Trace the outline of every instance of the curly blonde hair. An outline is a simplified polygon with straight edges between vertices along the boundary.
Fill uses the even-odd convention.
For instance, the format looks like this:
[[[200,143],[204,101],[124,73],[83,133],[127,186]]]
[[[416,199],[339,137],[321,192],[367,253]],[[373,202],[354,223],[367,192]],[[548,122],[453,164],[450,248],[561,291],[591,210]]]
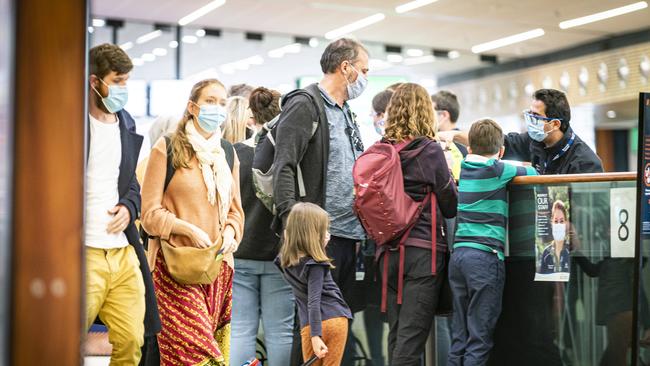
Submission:
[[[395,89],[394,93],[387,108],[387,115],[385,133],[385,139],[392,140],[398,142],[412,138],[425,137],[436,140],[437,122],[436,115],[433,111],[432,103],[429,95],[423,87],[414,83],[404,83]]]

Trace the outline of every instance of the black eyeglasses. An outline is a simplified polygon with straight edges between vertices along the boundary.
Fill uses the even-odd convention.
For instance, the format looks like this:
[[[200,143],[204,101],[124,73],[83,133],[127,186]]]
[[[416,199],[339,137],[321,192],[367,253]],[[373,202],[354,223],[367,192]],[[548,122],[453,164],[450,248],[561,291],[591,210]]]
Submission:
[[[350,138],[352,144],[354,148],[358,151],[363,152],[364,148],[363,143],[356,130],[356,129],[349,126],[346,126],[346,131]]]

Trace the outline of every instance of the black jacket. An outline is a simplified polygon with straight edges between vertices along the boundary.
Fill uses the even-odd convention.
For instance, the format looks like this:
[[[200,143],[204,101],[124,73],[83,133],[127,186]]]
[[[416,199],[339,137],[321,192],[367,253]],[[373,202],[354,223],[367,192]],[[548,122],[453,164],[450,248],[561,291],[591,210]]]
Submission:
[[[533,167],[541,174],[545,175],[554,174],[566,174],[595,173],[603,171],[602,164],[600,159],[589,146],[576,135],[573,143],[569,149],[557,159],[553,161],[549,161],[565,147],[573,134],[573,130],[569,127],[560,141],[553,146],[546,148],[544,143],[532,140],[526,132],[522,133],[511,133],[505,136],[505,153],[503,159],[512,160],[527,161],[531,162]],[[549,164],[545,167],[546,161]]]
[[[244,143],[236,143],[234,145],[240,164],[240,189],[242,205],[245,215],[244,233],[240,244],[237,250],[234,254],[234,258],[264,261],[271,261],[278,255],[279,247],[279,239],[270,228],[273,218],[272,214],[256,196],[255,189],[253,185],[252,172],[252,167],[254,152],[254,148]]]
[[[282,110],[277,127],[274,163],[275,167],[273,180],[274,190],[274,197],[277,213],[273,226],[276,232],[280,232],[282,223],[286,222],[286,218],[293,205],[298,201],[311,202],[324,208],[325,200],[325,185],[329,152],[329,142],[330,138],[327,118],[324,111],[323,99],[317,84],[306,86],[305,91],[310,94],[311,98],[303,93],[290,93],[283,99]],[[301,168],[305,185],[306,197],[299,197],[298,191],[296,169],[299,163]],[[319,124],[312,138],[313,123]]]
[[[457,210],[457,189],[447,164],[443,150],[438,143],[427,138],[419,138],[412,141],[403,149],[399,153],[404,179],[404,190],[413,200],[422,201],[426,196],[426,192],[430,191],[434,193],[437,199],[436,218],[437,227],[436,240],[438,250],[447,251],[447,238],[444,227],[445,223],[443,218],[452,218],[456,216]],[[425,203],[421,216],[411,231],[405,243],[408,246],[416,246],[425,249],[431,249],[431,203]]]
[[[122,154],[118,182],[119,199],[118,204],[124,205],[128,210],[130,215],[130,222],[124,232],[129,242],[134,248],[139,261],[145,287],[145,294],[146,308],[144,326],[145,324],[145,336],[153,336],[161,330],[161,326],[151,273],[148,266],[144,249],[140,241],[140,237],[134,221],[140,216],[141,204],[140,187],[136,178],[135,171],[143,139],[140,135],[136,134],[135,122],[128,112],[122,110],[116,113],[119,121]],[[88,146],[91,141],[88,139]]]

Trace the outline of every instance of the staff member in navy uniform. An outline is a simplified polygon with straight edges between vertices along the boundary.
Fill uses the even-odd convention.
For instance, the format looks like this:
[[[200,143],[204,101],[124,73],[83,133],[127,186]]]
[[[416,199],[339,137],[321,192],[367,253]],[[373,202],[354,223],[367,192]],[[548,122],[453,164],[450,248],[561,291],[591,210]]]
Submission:
[[[506,275],[507,280],[504,290],[503,309],[494,335],[495,343],[489,365],[561,366],[562,362],[557,345],[556,332],[554,328],[553,299],[556,287],[554,282],[534,282],[535,260],[528,257],[519,257],[512,260],[507,258]],[[570,125],[571,115],[570,105],[564,93],[553,89],[540,89],[534,93],[530,108],[523,113],[528,132],[520,133],[510,133],[504,136],[505,151],[503,159],[510,160],[528,161],[542,175],[561,174],[596,173],[603,171],[600,159],[595,153],[573,130]],[[441,140],[450,140],[468,145],[467,131],[445,131],[438,134]],[[522,221],[529,222],[535,218],[522,218]],[[530,242],[530,249],[534,248],[534,244]],[[513,253],[512,245],[509,252]]]

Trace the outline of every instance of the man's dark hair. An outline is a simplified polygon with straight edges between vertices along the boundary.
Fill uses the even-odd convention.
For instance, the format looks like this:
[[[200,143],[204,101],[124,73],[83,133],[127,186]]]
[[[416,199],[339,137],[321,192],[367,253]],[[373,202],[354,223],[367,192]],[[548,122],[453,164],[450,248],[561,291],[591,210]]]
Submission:
[[[320,64],[323,73],[327,74],[334,73],[341,64],[342,62],[346,61],[355,62],[359,56],[360,50],[368,54],[368,52],[364,46],[355,40],[347,38],[342,38],[330,43],[326,48],[321,57]]]
[[[472,124],[468,133],[469,144],[472,154],[487,156],[496,154],[504,144],[504,136],[501,128],[494,120],[488,119],[480,119]]]
[[[393,90],[384,90],[373,97],[372,102],[372,107],[375,113],[379,114],[381,113],[385,113],[387,107],[393,94]]]
[[[228,91],[228,95],[229,97],[236,96],[244,97],[244,98],[248,99],[255,88],[253,86],[245,84],[235,84],[230,87]]]
[[[98,78],[102,79],[111,72],[114,71],[118,74],[127,74],[134,68],[131,60],[124,50],[114,44],[105,43],[91,48],[89,55],[89,71],[91,75],[96,75]]]
[[[558,118],[561,122],[560,130],[565,133],[570,125],[571,113],[570,106],[566,96],[562,91],[551,89],[540,89],[533,94],[533,98],[544,103],[546,116],[550,118]]]
[[[459,103],[456,94],[446,90],[442,90],[431,96],[432,101],[435,103],[435,111],[447,111],[450,115],[450,119],[452,123],[456,123],[458,119],[459,115],[460,109]]]

